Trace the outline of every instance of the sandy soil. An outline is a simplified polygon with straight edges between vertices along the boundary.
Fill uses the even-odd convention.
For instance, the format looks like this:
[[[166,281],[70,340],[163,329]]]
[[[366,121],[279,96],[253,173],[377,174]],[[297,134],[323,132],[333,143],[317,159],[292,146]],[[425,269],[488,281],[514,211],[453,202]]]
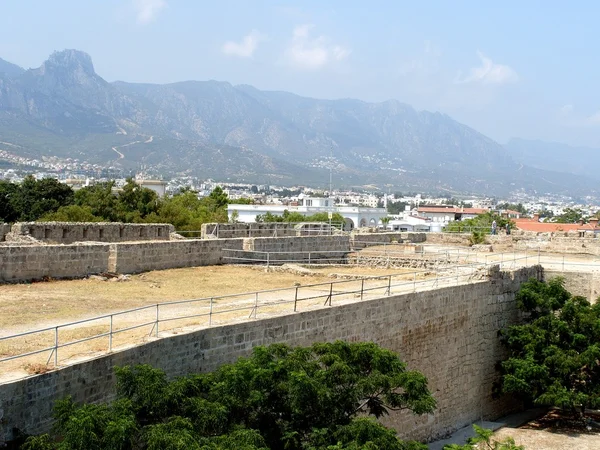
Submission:
[[[503,428],[494,433],[495,439],[500,440],[510,436],[514,439],[516,444],[525,446],[526,450],[595,450],[600,449],[600,434],[587,434],[572,432],[557,432],[545,430],[537,430],[522,428]]]

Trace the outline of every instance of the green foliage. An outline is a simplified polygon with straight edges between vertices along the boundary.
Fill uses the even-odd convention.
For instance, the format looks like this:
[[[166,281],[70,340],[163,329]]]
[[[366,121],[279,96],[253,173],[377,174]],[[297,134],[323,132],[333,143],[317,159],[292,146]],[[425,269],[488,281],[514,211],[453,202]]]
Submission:
[[[381,417],[392,410],[406,409],[416,414],[425,414],[434,411],[435,401],[428,390],[426,377],[417,372],[409,371],[397,355],[372,343],[354,343],[336,342],[296,348],[281,344],[255,348],[252,355],[207,374],[197,374],[168,381],[164,372],[146,365],[116,369],[117,383],[117,400],[110,405],[75,405],[69,398],[57,403],[55,410],[57,444],[50,436],[30,437],[22,447],[31,450],[101,449],[128,450],[143,448],[150,450],[217,449],[265,450],[273,447],[291,450],[316,449],[377,449],[420,450],[427,448],[415,442],[406,443],[398,440],[394,432],[365,416]]]
[[[48,213],[43,216],[38,220],[42,221],[76,222],[101,222],[103,219],[94,215],[91,207],[87,206],[69,205],[67,206],[61,206],[56,212]]]
[[[479,230],[476,230],[472,231],[469,241],[470,245],[474,245],[481,244],[485,243],[486,239],[485,238],[485,234],[483,231],[478,229]]]
[[[130,177],[127,181],[122,190],[118,195],[116,207],[118,220],[124,222],[130,223],[141,222],[150,215],[158,213],[159,205],[158,195],[153,191],[138,185]]]
[[[491,212],[486,212],[471,219],[467,219],[460,221],[455,221],[451,222],[446,226],[445,231],[450,232],[472,232],[476,231],[485,234],[490,234],[492,223],[495,219],[497,225],[497,229],[500,230],[505,228],[507,223],[511,223],[511,228],[514,224],[511,220]]]
[[[387,212],[392,215],[396,215],[404,212],[406,206],[410,204],[409,203],[401,201],[388,201],[387,208]]]
[[[238,198],[240,199],[229,200],[229,204],[246,204],[250,205],[251,204],[255,204],[255,203],[254,199],[250,198]]]
[[[268,212],[262,215],[256,215],[256,222],[272,223],[276,222],[283,223],[318,222],[324,222],[329,223],[329,216],[327,212],[315,213],[316,214],[306,216],[298,212],[290,212],[286,209],[281,216],[272,214],[273,213]],[[342,215],[338,213],[333,213],[331,221],[334,224],[344,224],[344,219]]]
[[[527,314],[527,324],[512,326],[502,331],[502,341],[509,352],[509,358],[501,363],[502,377],[501,391],[507,393],[513,393],[530,404],[558,406],[575,414],[584,412],[586,408],[600,408],[600,303],[592,305],[585,298],[571,295],[564,287],[564,281],[560,278],[556,278],[547,283],[540,282],[534,279],[524,283],[516,298],[518,307]]]
[[[527,210],[523,205],[522,203],[515,204],[507,203],[497,204],[497,208],[503,210],[510,210],[519,212],[522,215],[527,215]]]
[[[485,429],[474,424],[473,426],[476,436],[472,438],[469,438],[468,443],[464,445],[453,444],[444,446],[443,450],[472,450],[475,448],[483,450],[525,450],[524,446],[517,445],[512,437],[508,437],[501,441],[492,440],[493,430]]]
[[[579,208],[566,208],[562,214],[554,216],[552,219],[552,222],[559,223],[576,223],[580,222],[583,218],[583,211]]]
[[[7,222],[20,221],[34,221],[46,214],[55,212],[62,206],[66,206],[72,204],[73,198],[73,190],[68,186],[54,179],[48,178],[37,180],[31,176],[27,176],[19,185],[4,182],[0,184],[0,219]]]
[[[110,222],[118,221],[119,219],[117,211],[118,207],[118,203],[117,196],[113,194],[114,181],[108,182],[98,183],[91,186],[84,187],[75,192],[74,199],[75,205],[83,207],[89,207],[94,216],[101,218],[105,221]]]

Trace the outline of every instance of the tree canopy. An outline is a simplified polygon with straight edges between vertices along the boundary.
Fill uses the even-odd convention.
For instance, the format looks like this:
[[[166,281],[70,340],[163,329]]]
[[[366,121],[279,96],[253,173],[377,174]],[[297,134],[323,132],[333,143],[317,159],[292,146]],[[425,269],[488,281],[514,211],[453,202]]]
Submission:
[[[571,412],[583,414],[586,408],[600,408],[600,303],[591,304],[585,297],[574,296],[564,288],[564,280],[558,276],[547,283],[532,279],[523,284],[516,297],[518,308],[526,314],[526,324],[507,327],[502,332],[502,341],[509,353],[509,357],[501,363],[502,378],[501,387],[502,392],[515,394],[529,404],[556,406]]]
[[[419,372],[409,371],[397,355],[372,343],[348,343],[339,341],[292,348],[283,344],[255,348],[251,356],[223,366],[212,373],[196,374],[169,381],[164,372],[146,365],[117,368],[117,399],[109,405],[76,405],[68,398],[57,403],[55,410],[55,435],[29,437],[21,448],[28,450],[83,450],[108,449],[121,450],[142,448],[150,450],[227,449],[265,449],[312,450],[320,449],[423,450],[427,447],[415,442],[401,442],[394,433],[373,419],[387,414],[392,410],[409,410],[416,414],[432,413],[436,404],[427,386],[427,379]]]
[[[115,183],[111,181],[84,187],[76,191],[57,180],[48,178],[40,180],[28,176],[20,185],[0,180],[0,222],[33,221],[98,222],[151,223],[172,223],[178,231],[200,230],[202,224],[208,222],[228,222],[227,211],[228,197],[221,187],[217,187],[206,197],[201,198],[193,191],[185,190],[175,195],[161,198],[152,190],[140,186],[132,179],[128,179],[122,189],[115,192]]]
[[[256,216],[256,222],[260,222],[271,223],[276,222],[283,223],[285,222],[289,223],[312,222],[329,222],[329,217],[327,212],[315,213],[316,214],[306,216],[298,212],[291,212],[287,210],[284,210],[282,215],[276,215],[269,212],[261,215],[260,214]],[[338,213],[333,213],[331,220],[333,224],[339,225],[344,223],[344,219],[342,215]]]

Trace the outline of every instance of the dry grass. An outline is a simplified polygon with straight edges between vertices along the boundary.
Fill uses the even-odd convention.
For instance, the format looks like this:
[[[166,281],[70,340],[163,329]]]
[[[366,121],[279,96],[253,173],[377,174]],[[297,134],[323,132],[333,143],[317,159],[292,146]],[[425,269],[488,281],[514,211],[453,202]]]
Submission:
[[[297,311],[319,308],[325,305],[331,286],[309,286],[315,284],[332,282],[332,304],[354,301],[361,296],[357,294],[341,297],[337,293],[360,290],[362,285],[366,289],[365,298],[385,295],[387,282],[382,280],[335,279],[332,274],[372,277],[397,273],[394,281],[404,278],[407,271],[358,267],[318,267],[310,276],[286,272],[269,272],[252,267],[228,266],[213,266],[156,271],[132,276],[128,282],[103,281],[95,279],[51,281],[30,284],[0,285],[0,336],[6,336],[34,329],[44,328],[139,307],[147,307],[141,310],[113,316],[112,327],[113,333],[144,322],[149,325],[113,334],[112,350],[151,339],[155,336],[156,303],[160,303],[160,320],[173,319],[160,323],[160,333],[174,333],[200,326],[216,325],[257,318],[262,318],[293,311],[295,291],[298,286]],[[58,337],[59,346],[58,357],[59,365],[77,359],[86,358],[109,350],[110,317],[105,317],[90,322],[59,328]],[[53,329],[0,342],[0,358],[51,348],[55,341],[55,330]],[[36,373],[54,366],[54,355],[51,349],[38,354],[2,363],[2,372],[12,378],[18,372],[22,375]],[[251,294],[230,295],[268,289],[278,289],[258,296]],[[202,300],[184,303],[162,304],[165,302],[197,298]],[[64,345],[93,336],[97,337],[80,343]]]

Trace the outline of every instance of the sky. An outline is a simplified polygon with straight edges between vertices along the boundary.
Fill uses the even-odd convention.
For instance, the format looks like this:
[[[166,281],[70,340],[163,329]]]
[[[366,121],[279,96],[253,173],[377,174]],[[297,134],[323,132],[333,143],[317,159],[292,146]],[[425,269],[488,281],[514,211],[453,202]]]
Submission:
[[[197,0],[0,0],[0,58],[27,68],[38,67],[53,51],[74,48],[91,54],[97,74],[110,81],[165,83],[189,80],[218,80],[238,84],[249,84],[264,90],[282,90],[317,98],[353,98],[373,102],[395,99],[421,110],[440,111],[502,143],[513,137],[562,142],[572,145],[600,147],[600,67],[597,19],[600,15],[600,2],[587,1],[539,0],[490,2],[461,0],[451,1],[353,1]]]

